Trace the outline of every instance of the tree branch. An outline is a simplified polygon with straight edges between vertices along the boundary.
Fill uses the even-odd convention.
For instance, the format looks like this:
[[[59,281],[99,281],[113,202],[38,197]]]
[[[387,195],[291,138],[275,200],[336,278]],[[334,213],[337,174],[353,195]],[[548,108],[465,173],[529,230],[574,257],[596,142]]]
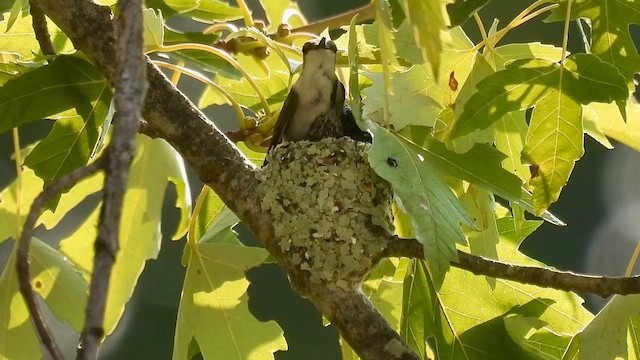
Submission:
[[[120,221],[124,195],[126,191],[130,165],[135,154],[135,137],[138,130],[138,122],[146,93],[145,70],[145,58],[143,54],[143,41],[142,28],[143,24],[142,5],[140,0],[120,0],[118,4],[117,31],[117,40],[115,48],[115,66],[118,75],[115,79],[115,116],[113,136],[106,150],[107,160],[103,202],[101,210],[95,249],[94,263],[86,311],[85,323],[77,353],[77,359],[97,359],[97,351],[104,335],[103,323],[111,271],[118,249]]]
[[[358,15],[358,22],[363,22],[373,20],[375,17],[375,7],[371,2],[358,8],[347,11],[334,16],[321,19],[291,30],[293,32],[305,32],[318,34],[326,29],[337,29],[342,26],[348,25],[354,16]]]
[[[458,262],[451,262],[452,266],[469,271],[477,275],[483,275],[544,287],[567,291],[592,293],[604,298],[615,294],[626,295],[640,293],[640,276],[626,277],[611,277],[584,275],[538,267],[514,265],[505,263],[458,251]],[[384,255],[392,257],[424,258],[423,245],[414,239],[401,239],[395,236],[390,238]]]
[[[31,286],[30,263],[30,245],[36,222],[42,213],[47,203],[60,194],[76,185],[81,180],[92,175],[103,168],[105,162],[103,156],[85,167],[79,168],[68,174],[52,182],[37,196],[32,205],[23,227],[21,235],[18,242],[16,265],[19,288],[27,306],[28,311],[41,342],[49,352],[52,358],[56,360],[64,358],[56,343],[54,338],[47,325],[41,312],[36,300],[35,294]]]
[[[32,19],[32,25],[36,39],[37,40],[42,51],[43,55],[50,56],[56,55],[56,51],[54,46],[51,40],[45,15],[33,2],[30,2],[30,12]]]

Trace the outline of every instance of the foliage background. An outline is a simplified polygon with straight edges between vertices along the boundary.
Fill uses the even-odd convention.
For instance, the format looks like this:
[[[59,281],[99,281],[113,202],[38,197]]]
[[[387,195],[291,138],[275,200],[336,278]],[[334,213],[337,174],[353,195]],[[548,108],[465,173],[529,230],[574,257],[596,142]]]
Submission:
[[[635,181],[640,173],[640,155],[618,144],[614,153],[606,150],[589,137],[585,137],[586,155],[577,163],[573,174],[559,201],[550,209],[569,225],[563,229],[546,223],[526,240],[521,251],[552,266],[582,272],[621,275],[636,241],[631,234],[640,233],[640,226],[634,217],[640,209],[640,194]],[[178,225],[174,191],[170,186],[165,200],[162,250],[157,260],[148,262],[125,314],[117,330],[107,341],[101,353],[101,359],[137,358],[142,359],[159,359],[170,358],[180,291],[185,270],[180,261],[184,241],[172,242],[170,236]],[[250,271],[249,278],[252,283],[249,289],[251,311],[261,320],[276,319],[287,334],[289,351],[276,354],[276,359],[339,359],[335,329],[322,327],[321,315],[310,304],[292,292],[284,275],[277,265],[269,264]],[[537,41],[561,45],[562,23],[543,24],[540,17],[509,33],[502,43]],[[367,1],[324,1],[300,0],[299,5],[310,21],[367,3]],[[0,136],[0,187],[4,187],[15,178],[15,169],[10,157],[12,150],[10,132]],[[492,2],[479,13],[487,25],[495,17],[505,22],[521,9],[519,2]],[[27,144],[45,136],[50,129],[39,122],[21,126],[21,144]],[[227,110],[210,107],[206,110],[223,130],[228,130],[223,123],[228,114]],[[581,49],[578,31],[571,29],[569,50],[578,53]],[[11,244],[4,243],[0,245],[0,268],[4,267]],[[48,234],[35,234],[41,238],[60,238],[65,229],[63,225]],[[473,41],[480,41],[474,24],[470,22],[464,28]],[[588,297],[587,308],[596,312],[603,302],[598,299]],[[183,77],[181,84],[191,91],[200,91],[195,82]],[[196,176],[190,176],[194,199],[200,187]],[[630,30],[636,42],[636,47],[640,47],[640,28],[636,27]],[[75,333],[69,331],[68,345],[74,346],[77,339]],[[240,225],[239,229],[242,241],[252,241]],[[83,212],[81,207],[75,211],[79,216]],[[49,317],[49,323],[55,324],[55,318]],[[312,346],[314,353],[307,352]],[[56,326],[67,326],[58,322]]]

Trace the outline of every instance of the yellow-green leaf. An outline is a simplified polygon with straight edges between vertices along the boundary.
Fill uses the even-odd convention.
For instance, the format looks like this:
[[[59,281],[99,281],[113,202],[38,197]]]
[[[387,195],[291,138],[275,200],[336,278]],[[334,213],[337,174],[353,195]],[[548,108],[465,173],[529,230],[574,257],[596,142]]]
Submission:
[[[176,328],[173,356],[175,360],[187,358],[190,342],[195,339],[204,358],[234,359],[241,360],[274,359],[273,353],[287,348],[281,329],[274,321],[261,322],[254,318],[248,308],[248,297],[246,291],[249,284],[245,277],[245,271],[260,264],[267,258],[268,254],[264,249],[246,247],[239,245],[220,243],[196,244],[189,258],[189,263],[185,277]]]

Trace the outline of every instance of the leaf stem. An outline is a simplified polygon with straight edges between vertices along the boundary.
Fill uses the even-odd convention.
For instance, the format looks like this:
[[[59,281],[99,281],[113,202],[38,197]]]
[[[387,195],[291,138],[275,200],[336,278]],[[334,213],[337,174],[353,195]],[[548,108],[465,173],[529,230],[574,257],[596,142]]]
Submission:
[[[244,0],[236,0],[236,2],[242,13],[244,18],[245,25],[248,26],[253,26],[254,22],[252,16],[251,17],[251,12]]]
[[[471,51],[476,51],[490,43],[492,44],[496,44],[510,31],[543,13],[551,10],[559,6],[558,4],[552,4],[532,12],[532,10],[546,3],[552,2],[549,0],[540,0],[529,6],[519,14],[505,27],[486,39],[482,41],[472,48]]]
[[[14,146],[14,154],[16,170],[17,177],[16,180],[16,227],[16,234],[20,234],[21,224],[21,216],[22,200],[22,179],[23,181],[22,172],[22,162],[20,150],[19,132],[17,126],[12,129],[13,144]]]
[[[563,40],[561,60],[563,67],[565,63],[568,44],[569,31],[569,27],[571,19],[571,14],[572,0],[568,0],[567,3],[567,11],[565,20],[564,24],[563,35]]]
[[[187,239],[187,243],[195,250],[196,241],[195,236],[195,229],[199,215],[199,213],[209,192],[212,191],[207,185],[203,185],[200,193],[197,198],[190,221]]]
[[[640,242],[638,242],[635,248],[633,253],[626,270],[625,273],[625,277],[630,277],[632,273],[634,266],[637,261],[638,257],[640,254]]]
[[[260,99],[264,110],[267,115],[271,115],[271,111],[268,103],[264,95],[259,88],[257,84],[251,76],[241,64],[226,52],[220,49],[207,45],[195,43],[185,43],[185,44],[162,46],[157,50],[160,51],[171,52],[186,49],[192,49],[204,51],[219,56],[230,64],[240,72],[245,77]]]
[[[234,99],[230,93],[217,84],[201,74],[195,71],[185,67],[161,61],[154,60],[153,63],[160,67],[168,68],[174,71],[178,74],[182,74],[187,75],[212,87],[221,94],[230,102],[236,113],[241,129],[245,129],[246,127],[245,116],[239,103]]]

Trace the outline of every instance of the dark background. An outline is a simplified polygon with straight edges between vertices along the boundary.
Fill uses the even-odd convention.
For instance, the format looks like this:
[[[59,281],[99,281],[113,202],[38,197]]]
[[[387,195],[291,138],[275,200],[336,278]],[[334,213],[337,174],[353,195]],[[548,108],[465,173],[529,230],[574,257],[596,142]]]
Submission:
[[[559,201],[550,210],[569,225],[561,228],[546,223],[524,242],[521,250],[530,256],[563,270],[614,275],[622,275],[638,240],[640,225],[637,219],[640,212],[640,193],[636,180],[640,174],[640,156],[634,151],[617,143],[615,151],[608,151],[587,136],[585,144],[586,154],[577,164],[568,185],[564,189]],[[185,241],[171,242],[170,236],[176,228],[175,191],[169,186],[165,200],[162,249],[158,259],[148,262],[121,322],[113,335],[107,339],[101,353],[100,359],[170,359],[177,311],[184,272],[180,261]],[[336,330],[331,327],[323,327],[321,316],[310,303],[293,293],[284,274],[277,265],[269,264],[248,271],[250,309],[259,320],[276,319],[286,333],[289,351],[276,353],[277,360],[308,359],[340,359]],[[540,17],[509,33],[502,43],[537,41],[561,46],[562,23],[543,24]],[[310,21],[367,4],[367,0],[341,0],[323,1],[301,0],[299,6]],[[490,26],[493,17],[498,17],[502,26],[523,9],[523,2],[493,1],[481,13],[485,26]],[[12,147],[11,133],[0,134],[0,184],[3,188],[15,178],[15,167],[11,161]],[[46,136],[52,124],[37,122],[19,128],[22,146]],[[71,353],[78,336],[65,325],[57,324],[64,335],[65,349]],[[570,48],[572,52],[583,52],[579,32],[572,26]],[[181,84],[196,97],[202,86],[183,77]],[[469,21],[464,28],[474,42],[481,40],[474,21]],[[228,113],[225,109],[208,108],[207,112],[211,119],[220,120],[226,118]],[[0,269],[4,266],[12,241],[0,244]],[[193,199],[199,193],[201,186],[193,172],[189,169]],[[604,300],[587,296],[587,307],[594,311],[601,307]],[[241,225],[236,228],[245,242],[253,242],[247,231]],[[640,30],[636,27],[631,29],[637,41],[640,37]],[[253,9],[258,9],[257,0],[247,1]],[[254,12],[254,18],[265,18],[260,13]],[[55,230],[46,237],[56,238]]]

